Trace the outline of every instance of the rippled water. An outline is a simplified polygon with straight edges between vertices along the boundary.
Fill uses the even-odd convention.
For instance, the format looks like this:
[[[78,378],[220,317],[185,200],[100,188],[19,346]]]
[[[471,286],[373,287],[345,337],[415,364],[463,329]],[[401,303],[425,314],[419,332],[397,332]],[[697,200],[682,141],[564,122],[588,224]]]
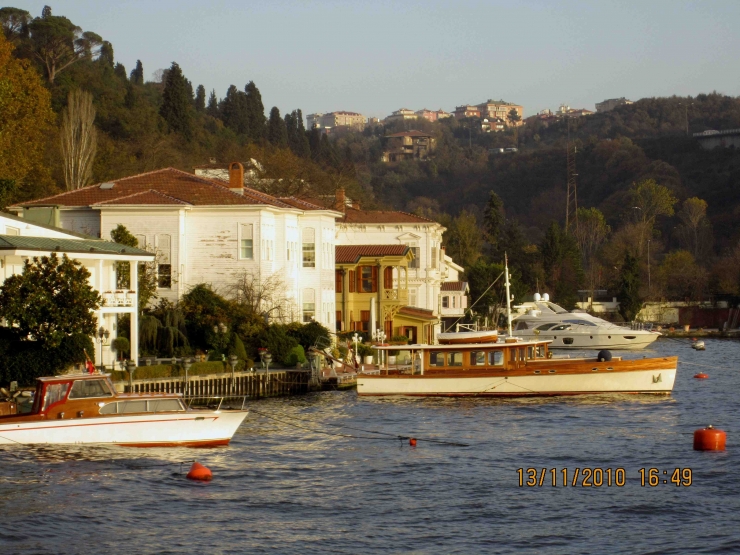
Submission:
[[[740,470],[738,390],[740,383],[740,342],[707,340],[707,352],[695,352],[677,341],[661,340],[653,350],[630,355],[678,354],[681,361],[712,367],[680,365],[673,397],[599,396],[553,399],[359,400],[354,392],[331,392],[257,402],[229,447],[209,450],[88,447],[0,447],[0,553],[205,553],[740,553]],[[518,468],[569,469],[569,479],[576,467],[626,469],[625,487],[570,487],[551,487],[549,473],[542,487],[519,487]],[[693,485],[641,487],[638,469],[652,467],[670,472],[675,468],[692,468]],[[709,423],[728,431],[728,450],[722,454],[692,451],[692,432]],[[353,428],[461,442],[468,446],[451,446],[420,440],[415,448],[397,439],[373,441],[352,436],[370,436]],[[214,470],[212,483],[192,483],[183,477],[194,458]],[[711,375],[706,381],[692,379],[702,369]]]

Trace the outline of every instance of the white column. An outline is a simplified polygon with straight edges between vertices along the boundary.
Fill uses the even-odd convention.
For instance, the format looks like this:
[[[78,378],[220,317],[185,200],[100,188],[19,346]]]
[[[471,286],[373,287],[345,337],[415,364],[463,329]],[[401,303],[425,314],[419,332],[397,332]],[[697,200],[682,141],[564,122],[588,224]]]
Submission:
[[[136,364],[138,367],[139,343],[139,337],[138,332],[139,326],[138,319],[139,315],[138,308],[138,261],[130,261],[130,289],[136,292],[133,295],[133,308],[130,319],[130,357]]]

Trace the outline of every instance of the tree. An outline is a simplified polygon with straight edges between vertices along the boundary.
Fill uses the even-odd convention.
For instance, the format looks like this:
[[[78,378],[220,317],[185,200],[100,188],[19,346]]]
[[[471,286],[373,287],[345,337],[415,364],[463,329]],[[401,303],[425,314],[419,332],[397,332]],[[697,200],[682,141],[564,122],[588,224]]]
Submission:
[[[162,105],[160,109],[160,114],[167,123],[170,129],[181,134],[187,139],[191,139],[193,131],[191,114],[192,104],[192,98],[189,92],[188,84],[178,64],[173,62],[167,74],[162,99]]]
[[[206,112],[210,117],[218,118],[220,114],[219,113],[218,99],[216,95],[215,90],[212,90],[211,94],[210,94],[207,107]]]
[[[711,245],[711,228],[706,216],[707,204],[704,200],[695,197],[684,200],[681,210],[677,214],[682,223],[677,229],[680,242],[689,249],[695,259],[701,259]]]
[[[239,135],[249,135],[249,130],[250,120],[248,108],[248,99],[246,93],[240,91],[232,84],[227,90],[226,95],[222,101],[218,111],[225,126],[232,130]]]
[[[204,86],[202,84],[197,87],[195,97],[195,108],[197,112],[205,112],[205,103],[206,101],[205,96],[206,94]]]
[[[697,265],[693,256],[689,251],[679,250],[667,254],[659,267],[658,274],[666,298],[677,300],[692,300],[697,301],[701,300],[706,282],[707,272]]]
[[[270,112],[270,116],[268,121],[267,136],[268,141],[275,146],[281,148],[287,148],[288,144],[287,132],[284,120],[281,118],[279,110],[277,107],[273,107]]]
[[[636,212],[635,216],[640,226],[640,239],[637,248],[638,257],[642,255],[644,242],[651,238],[656,220],[660,216],[674,216],[674,206],[677,200],[668,188],[658,184],[652,179],[646,179],[631,185],[629,193],[632,204],[631,211]]]
[[[458,216],[454,218],[447,234],[447,252],[457,263],[466,268],[473,265],[480,256],[481,235],[475,214],[462,210]]]
[[[21,183],[32,170],[42,165],[45,142],[54,117],[51,107],[51,99],[49,91],[44,87],[39,76],[30,65],[28,61],[15,59],[12,54],[13,46],[0,36],[0,115],[0,180]]]
[[[51,256],[34,257],[33,261],[25,260],[22,274],[16,274],[6,279],[0,290],[0,317],[4,318],[9,326],[17,328],[21,337],[29,336],[42,344],[47,348],[54,348],[60,345],[64,337],[80,333],[90,336],[94,334],[96,329],[96,320],[93,313],[100,305],[100,296],[89,284],[90,272],[77,261],[71,260],[65,254],[60,261],[54,252]]]
[[[299,108],[292,113],[292,114],[297,126],[297,136],[295,140],[296,142],[294,151],[296,155],[305,158],[310,158],[311,152],[307,134],[304,126],[302,112]]]
[[[233,283],[228,294],[235,304],[244,307],[247,313],[257,317],[265,322],[271,321],[285,323],[293,321],[298,315],[298,310],[295,302],[285,296],[285,284],[277,273],[263,279],[251,272],[245,271]]]
[[[503,208],[503,201],[494,191],[490,191],[489,198],[484,211],[484,216],[483,227],[486,234],[487,241],[493,246],[497,243],[500,232],[505,219]]]
[[[610,230],[602,213],[597,208],[578,208],[577,213],[578,226],[575,230],[575,235],[581,254],[584,266],[588,274],[592,301],[593,301],[595,285],[595,270],[596,266],[595,259],[598,252],[601,246],[604,242]]]
[[[95,111],[91,94],[80,89],[73,89],[68,96],[68,103],[62,114],[62,124],[60,132],[62,160],[66,187],[68,191],[75,190],[85,186],[91,181],[92,169],[97,149],[97,131],[94,125]]]
[[[264,138],[266,121],[263,104],[260,92],[252,80],[245,87],[245,91],[247,98],[247,110],[249,122],[248,126],[250,139],[256,142],[260,142]]]
[[[112,68],[114,65],[114,54],[113,47],[111,43],[107,41],[102,41],[99,52],[98,61]]]
[[[618,299],[620,304],[619,311],[623,318],[629,322],[634,320],[642,307],[642,300],[639,293],[640,287],[640,277],[638,260],[627,251],[620,271]]]
[[[565,232],[557,223],[553,222],[546,233],[541,246],[542,261],[546,282],[554,295],[556,302],[567,308],[573,308],[578,300],[578,290],[582,282],[583,274],[580,257],[576,243],[572,236]]]
[[[156,261],[152,263],[146,263],[140,262],[138,265],[138,308],[140,313],[147,307],[152,299],[156,298],[157,284],[157,266]],[[133,236],[123,224],[119,224],[110,233],[112,240],[116,243],[138,248],[146,248],[146,245],[139,245],[135,236]],[[128,262],[123,261],[116,263],[116,276],[117,288],[126,289],[130,288],[130,266]]]
[[[125,66],[119,62],[117,63],[116,63],[114,67],[114,71],[115,75],[125,82],[127,78],[127,74]]]
[[[44,67],[49,83],[53,84],[57,74],[79,60],[95,58],[103,44],[102,37],[92,32],[84,32],[65,17],[51,15],[47,5],[41,17],[34,19],[28,26],[30,31],[32,54]]]
[[[0,24],[6,39],[12,41],[18,38],[25,38],[28,34],[28,25],[33,19],[28,11],[12,7],[4,7],[0,9]]]
[[[137,60],[135,68],[132,71],[130,75],[130,80],[133,84],[138,85],[144,85],[144,73],[143,66],[141,60]]]

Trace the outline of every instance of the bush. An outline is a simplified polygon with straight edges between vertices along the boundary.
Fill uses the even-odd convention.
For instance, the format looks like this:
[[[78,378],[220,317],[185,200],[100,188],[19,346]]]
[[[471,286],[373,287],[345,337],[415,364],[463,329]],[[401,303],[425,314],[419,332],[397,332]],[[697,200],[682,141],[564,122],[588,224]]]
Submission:
[[[303,364],[307,361],[303,347],[301,345],[297,345],[291,350],[286,359],[285,365],[291,367],[295,367],[298,363]]]
[[[228,350],[228,354],[229,356],[233,355],[237,356],[240,361],[246,361],[248,357],[245,348],[244,344],[241,339],[237,333],[233,333],[230,344]]]
[[[331,343],[331,339],[329,330],[318,322],[311,322],[306,324],[296,323],[292,323],[287,326],[287,334],[295,339],[303,348],[304,352],[317,345],[321,348],[327,346]]]
[[[146,379],[176,377],[184,377],[185,373],[182,365],[174,366],[170,364],[159,364],[150,366],[141,366],[137,367],[134,373],[134,379]],[[230,372],[230,367],[220,362],[198,362],[192,364],[188,372],[188,376],[198,375],[217,374]],[[117,371],[112,373],[113,380],[128,380],[128,372]]]
[[[116,351],[118,359],[122,359],[128,353],[130,349],[130,345],[129,341],[126,337],[120,336],[115,338],[112,342],[112,348]]]
[[[376,351],[371,345],[363,343],[359,343],[358,346],[358,353],[357,353],[359,357],[371,356],[375,356]]]
[[[288,358],[295,347],[299,345],[296,339],[288,335],[287,330],[287,326],[279,324],[273,324],[260,334],[259,338],[260,347],[266,348],[272,355],[274,362],[278,362],[284,365],[289,365]]]

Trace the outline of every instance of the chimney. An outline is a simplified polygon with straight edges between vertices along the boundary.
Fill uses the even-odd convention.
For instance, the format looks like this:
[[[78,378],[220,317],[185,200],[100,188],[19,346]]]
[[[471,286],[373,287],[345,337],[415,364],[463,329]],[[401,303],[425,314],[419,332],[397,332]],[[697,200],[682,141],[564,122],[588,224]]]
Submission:
[[[340,188],[336,190],[335,197],[336,198],[335,203],[335,209],[344,213],[346,205],[346,199],[345,192],[344,188]]]
[[[229,189],[240,194],[244,193],[243,192],[244,182],[244,169],[241,163],[237,162],[232,162],[229,166]]]

